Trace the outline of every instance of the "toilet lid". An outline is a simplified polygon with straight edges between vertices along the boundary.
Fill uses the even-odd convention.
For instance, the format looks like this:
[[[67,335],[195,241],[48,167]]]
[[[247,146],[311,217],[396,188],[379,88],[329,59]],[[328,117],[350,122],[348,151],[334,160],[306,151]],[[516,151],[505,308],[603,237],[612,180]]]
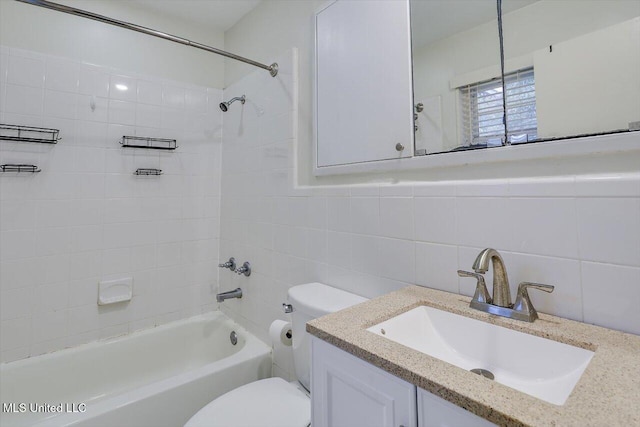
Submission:
[[[310,398],[295,386],[280,378],[269,378],[244,385],[229,392],[214,400],[199,411],[186,423],[184,427],[307,427],[310,422]]]

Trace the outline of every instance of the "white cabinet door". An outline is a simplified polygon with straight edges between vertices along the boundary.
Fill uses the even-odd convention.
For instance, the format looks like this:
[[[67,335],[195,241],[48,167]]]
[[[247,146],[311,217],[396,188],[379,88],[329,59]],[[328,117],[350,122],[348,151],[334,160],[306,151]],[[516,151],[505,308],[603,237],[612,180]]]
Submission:
[[[315,132],[317,168],[405,157],[412,157],[414,147],[412,78],[408,0],[354,1],[342,1],[338,0],[316,14],[316,86],[315,90],[316,126]]]
[[[312,408],[312,427],[416,427],[416,387],[317,338],[312,339],[312,371],[311,386]]]
[[[418,427],[491,427],[496,425],[467,411],[425,390],[417,388],[418,414]]]

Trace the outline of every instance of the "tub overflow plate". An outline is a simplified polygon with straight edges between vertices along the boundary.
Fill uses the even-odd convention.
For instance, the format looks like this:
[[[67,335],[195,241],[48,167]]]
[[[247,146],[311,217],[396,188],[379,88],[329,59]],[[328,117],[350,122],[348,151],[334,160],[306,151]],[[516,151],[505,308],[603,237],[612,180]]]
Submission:
[[[235,331],[232,331],[230,334],[230,340],[231,344],[235,346],[237,344],[238,340],[238,339],[237,335]]]

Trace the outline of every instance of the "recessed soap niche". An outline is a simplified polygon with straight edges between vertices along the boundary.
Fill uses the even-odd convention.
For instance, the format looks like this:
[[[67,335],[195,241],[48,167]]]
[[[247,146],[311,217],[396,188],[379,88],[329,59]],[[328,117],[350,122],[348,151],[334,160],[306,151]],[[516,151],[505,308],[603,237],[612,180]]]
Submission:
[[[101,306],[129,301],[132,299],[133,279],[130,277],[123,278],[103,281],[99,281],[98,290],[98,297],[97,304]]]

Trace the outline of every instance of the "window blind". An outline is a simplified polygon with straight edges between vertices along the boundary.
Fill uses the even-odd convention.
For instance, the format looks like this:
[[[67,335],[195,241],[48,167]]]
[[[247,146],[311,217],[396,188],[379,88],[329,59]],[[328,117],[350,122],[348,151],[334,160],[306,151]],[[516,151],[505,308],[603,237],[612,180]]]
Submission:
[[[461,107],[462,139],[463,145],[501,145],[505,133],[503,120],[502,84],[500,78],[489,81],[476,83],[459,88]],[[505,75],[508,138],[511,143],[519,143],[531,141],[537,139],[537,126],[535,96],[535,84],[533,68],[529,68],[511,73]]]

